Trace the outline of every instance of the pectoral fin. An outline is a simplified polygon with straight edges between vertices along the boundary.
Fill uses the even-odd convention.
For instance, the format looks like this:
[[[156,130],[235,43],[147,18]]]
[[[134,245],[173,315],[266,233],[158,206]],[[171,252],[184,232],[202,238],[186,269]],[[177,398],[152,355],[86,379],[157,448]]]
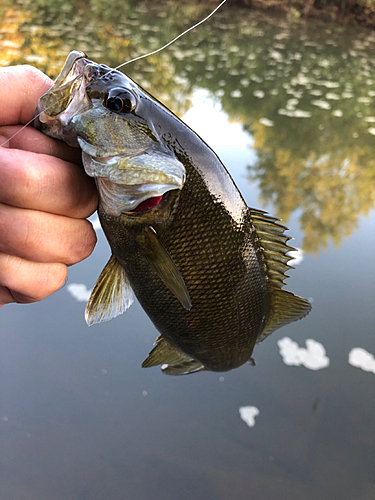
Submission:
[[[85,314],[86,323],[90,326],[93,324],[109,320],[123,313],[133,303],[133,294],[128,279],[124,270],[116,258],[112,255],[100,275],[94,287],[86,307]]]
[[[168,288],[179,300],[186,309],[190,310],[192,306],[187,288],[183,279],[177,267],[169,253],[159,239],[154,229],[150,226],[146,227],[144,232],[138,239],[142,253],[152,268]]]
[[[199,362],[193,359],[172,345],[161,335],[156,341],[155,346],[147,358],[142,364],[142,368],[153,367],[151,366],[162,365],[161,369],[165,374],[172,375],[182,375],[205,370],[204,366]]]

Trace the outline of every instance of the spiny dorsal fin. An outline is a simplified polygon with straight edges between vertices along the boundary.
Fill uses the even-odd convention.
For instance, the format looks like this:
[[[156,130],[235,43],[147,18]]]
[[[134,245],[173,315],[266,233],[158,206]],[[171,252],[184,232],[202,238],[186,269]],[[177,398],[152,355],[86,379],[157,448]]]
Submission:
[[[109,260],[99,276],[88,301],[85,312],[85,317],[86,321],[89,326],[93,324],[109,320],[123,313],[133,303],[133,296],[129,281],[123,268],[115,257],[112,254]]]
[[[159,239],[154,229],[149,225],[145,230],[144,234],[138,238],[140,247],[143,254],[152,268],[169,289],[179,300],[186,309],[190,310],[192,305],[190,299],[189,294],[184,281],[177,267],[169,253]]]
[[[149,354],[146,360],[142,363],[142,367],[144,368],[161,365],[162,372],[171,375],[181,375],[204,370],[203,364],[191,358],[175,347],[173,346],[161,335],[156,339],[155,346]]]
[[[251,218],[261,245],[264,250],[264,256],[266,261],[268,276],[272,286],[281,289],[284,284],[284,279],[289,276],[285,274],[288,269],[294,268],[287,263],[292,259],[286,254],[295,249],[287,245],[287,241],[291,238],[284,234],[286,227],[278,223],[278,219],[270,216],[262,211],[249,208]]]
[[[291,238],[284,234],[286,227],[278,223],[278,219],[270,216],[262,211],[249,208],[250,215],[263,250],[267,268],[267,272],[271,286],[271,304],[269,317],[267,323],[258,340],[259,343],[263,340],[275,330],[289,323],[302,318],[310,312],[311,308],[311,304],[305,299],[282,289],[284,285],[284,279],[289,276],[285,273],[289,269],[294,269],[287,263],[292,259],[287,253],[296,249],[287,245],[287,241]]]

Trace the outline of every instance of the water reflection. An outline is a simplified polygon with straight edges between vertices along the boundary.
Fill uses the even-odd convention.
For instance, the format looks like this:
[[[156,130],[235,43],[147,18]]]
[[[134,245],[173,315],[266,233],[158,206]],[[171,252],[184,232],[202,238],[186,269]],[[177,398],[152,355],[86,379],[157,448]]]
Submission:
[[[161,53],[126,67],[127,73],[180,115],[190,107],[194,90],[198,87],[207,89],[220,104],[231,120],[240,122],[246,132],[253,136],[257,160],[248,166],[248,180],[259,184],[263,204],[273,203],[273,212],[286,221],[296,209],[304,235],[303,250],[308,253],[317,252],[331,241],[337,245],[357,228],[359,217],[368,214],[374,205],[375,181],[375,161],[373,154],[375,127],[375,83],[374,79],[375,59],[371,55],[375,45],[375,35],[365,30],[350,33],[350,28],[309,27],[302,23],[289,25],[280,19],[267,20],[251,11],[231,10],[228,6],[206,23]],[[5,0],[2,8],[0,45],[2,65],[30,62],[54,77],[70,49],[86,50],[92,59],[114,66],[125,60],[161,46],[186,28],[186,23],[199,19],[209,10],[200,4],[178,5],[169,1],[156,8],[150,3],[120,2],[113,0],[106,2],[59,1],[47,6],[42,2],[25,2],[17,7],[11,1]]]

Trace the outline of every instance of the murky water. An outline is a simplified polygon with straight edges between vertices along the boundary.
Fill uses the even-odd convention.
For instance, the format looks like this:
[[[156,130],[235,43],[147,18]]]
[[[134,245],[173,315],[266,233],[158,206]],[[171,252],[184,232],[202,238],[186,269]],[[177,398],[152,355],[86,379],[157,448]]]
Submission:
[[[0,500],[165,499],[247,499],[253,496],[281,500],[351,498],[369,500],[375,498],[375,377],[375,257],[375,215],[374,211],[375,175],[375,34],[366,30],[320,24],[293,24],[249,11],[223,9],[214,18],[164,52],[126,67],[126,72],[180,115],[221,157],[250,206],[264,208],[288,225],[299,253],[287,288],[314,301],[311,316],[277,331],[254,350],[256,367],[245,366],[228,373],[204,373],[183,377],[168,377],[156,369],[140,368],[158,333],[136,302],[123,317],[88,329],[83,318],[86,295],[109,256],[109,247],[99,226],[97,249],[88,260],[70,269],[68,284],[48,300],[29,306],[8,305],[0,311],[0,462]],[[58,2],[42,8],[38,2],[1,6],[0,55],[2,65],[29,62],[55,77],[70,49],[85,50],[91,59],[113,65],[158,47],[207,13],[205,7],[170,3],[154,8],[142,3],[112,2]]]

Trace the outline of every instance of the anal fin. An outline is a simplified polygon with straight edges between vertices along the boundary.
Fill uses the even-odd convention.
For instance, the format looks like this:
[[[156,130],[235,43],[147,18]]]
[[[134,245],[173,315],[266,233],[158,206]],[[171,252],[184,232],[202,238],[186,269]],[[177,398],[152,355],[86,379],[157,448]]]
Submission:
[[[146,360],[142,363],[142,367],[145,368],[160,365],[163,372],[169,375],[182,375],[205,370],[204,366],[200,363],[173,346],[161,335],[156,339],[155,346],[149,354]]]
[[[86,321],[89,326],[93,324],[109,320],[123,313],[133,303],[133,296],[129,281],[124,270],[114,255],[112,255],[102,271],[92,291],[85,310],[85,317]]]

